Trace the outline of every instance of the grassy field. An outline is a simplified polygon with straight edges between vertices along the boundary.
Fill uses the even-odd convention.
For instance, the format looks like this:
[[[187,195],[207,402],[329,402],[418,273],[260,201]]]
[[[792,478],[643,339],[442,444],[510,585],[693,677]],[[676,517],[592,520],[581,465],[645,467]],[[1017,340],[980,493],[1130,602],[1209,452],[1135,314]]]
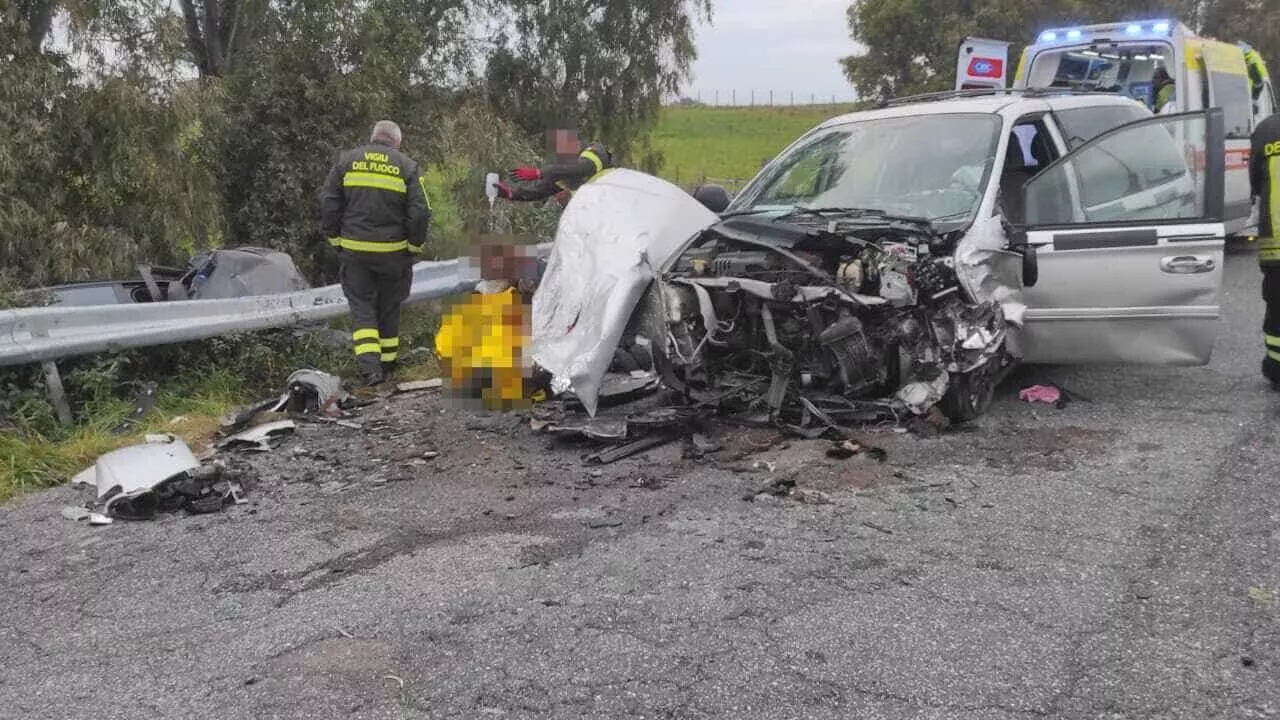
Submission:
[[[165,349],[132,356],[121,364],[103,356],[78,364],[86,366],[68,373],[79,421],[73,428],[60,428],[52,419],[52,412],[39,391],[16,391],[25,383],[17,374],[0,372],[0,502],[39,488],[61,483],[109,450],[139,441],[146,432],[174,432],[198,446],[217,426],[219,416],[239,404],[274,394],[290,370],[307,365],[337,372],[350,362],[346,349],[306,352],[290,347],[264,353],[253,363],[242,362],[234,368],[228,358],[240,356],[238,343],[231,349],[195,355],[176,366],[182,369],[129,367],[144,357],[167,354]],[[666,155],[663,177],[681,184],[691,184],[708,177],[736,189],[737,182],[753,177],[762,163],[819,122],[849,110],[848,106],[752,107],[696,107],[668,107],[653,135],[654,144]],[[156,408],[143,422],[123,433],[116,429],[132,410],[125,379],[156,379],[161,383]],[[429,347],[438,314],[424,306],[409,313],[404,334],[407,347]],[[447,197],[433,198],[438,226],[448,228],[461,223]],[[433,357],[404,372],[404,379],[433,375],[436,369]],[[461,169],[433,170],[434,184],[443,187]],[[257,386],[246,386],[246,376],[268,379]]]
[[[722,182],[735,180],[744,181],[754,176],[764,162],[776,154],[803,133],[823,121],[851,110],[849,105],[816,105],[806,106],[762,107],[682,106],[665,108],[653,136],[654,146],[665,154],[662,176],[678,184],[691,184],[706,178]]]

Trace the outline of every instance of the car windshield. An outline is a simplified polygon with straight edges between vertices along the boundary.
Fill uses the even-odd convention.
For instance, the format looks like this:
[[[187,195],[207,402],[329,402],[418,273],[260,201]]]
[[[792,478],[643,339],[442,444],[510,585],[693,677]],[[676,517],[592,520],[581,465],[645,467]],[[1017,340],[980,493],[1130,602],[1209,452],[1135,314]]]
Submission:
[[[988,181],[1002,125],[1000,117],[992,114],[944,114],[857,121],[820,130],[770,163],[729,210],[737,212],[815,208],[848,208],[929,220],[970,219],[976,211]]]

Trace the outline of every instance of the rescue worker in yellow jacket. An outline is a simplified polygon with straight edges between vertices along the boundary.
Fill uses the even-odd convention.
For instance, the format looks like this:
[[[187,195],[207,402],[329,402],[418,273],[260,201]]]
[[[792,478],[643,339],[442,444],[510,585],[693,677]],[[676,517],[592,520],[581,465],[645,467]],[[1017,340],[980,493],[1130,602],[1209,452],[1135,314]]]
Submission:
[[[526,349],[530,341],[530,305],[536,284],[537,258],[526,254],[518,247],[495,244],[481,246],[480,261],[482,281],[471,295],[451,308],[443,319],[435,338],[435,344],[447,390],[451,395],[480,402],[487,410],[507,410],[525,405],[536,397],[543,373],[538,373],[526,356]]]
[[[1269,73],[1261,56],[1256,50],[1246,43],[1239,43],[1243,52],[1248,74],[1252,99],[1255,104],[1258,102],[1264,89],[1264,84],[1269,78]],[[1258,110],[1255,105],[1255,113]]]
[[[1161,67],[1154,71],[1152,79],[1152,86],[1154,93],[1154,111],[1158,114],[1174,110],[1169,104],[1175,99],[1176,87],[1174,81],[1165,68]]]
[[[540,168],[527,166],[516,168],[510,175],[510,179],[518,183],[514,188],[501,180],[495,184],[500,198],[520,202],[544,200],[556,195],[571,196],[573,192],[602,172],[615,166],[611,152],[601,143],[592,143],[582,149],[572,162],[547,164]]]
[[[400,344],[399,333],[401,306],[411,293],[413,253],[419,253],[426,241],[431,212],[424,179],[419,164],[400,151],[402,132],[396,123],[384,120],[375,124],[369,143],[342,153],[332,167],[321,195],[322,226],[329,243],[338,249],[341,285],[349,304],[357,369],[366,384],[376,385],[394,370],[399,356]]]
[[[1262,275],[1262,295],[1266,306],[1263,326],[1265,350],[1262,366],[1262,373],[1275,389],[1280,390],[1280,240],[1277,236],[1280,232],[1280,114],[1273,114],[1259,124],[1252,135],[1250,166],[1251,193],[1259,200],[1259,238],[1258,259]]]

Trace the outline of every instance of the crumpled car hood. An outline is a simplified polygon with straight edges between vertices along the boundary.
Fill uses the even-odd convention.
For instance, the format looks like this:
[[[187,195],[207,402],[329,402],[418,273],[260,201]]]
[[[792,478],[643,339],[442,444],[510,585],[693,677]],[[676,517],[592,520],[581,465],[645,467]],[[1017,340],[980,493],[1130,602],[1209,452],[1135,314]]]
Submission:
[[[661,267],[697,233],[717,222],[717,216],[676,185],[646,174],[624,169],[611,170],[577,191],[561,217],[547,269],[532,302],[532,360],[552,375],[552,390],[557,393],[571,392],[594,417],[600,386],[636,306]]]

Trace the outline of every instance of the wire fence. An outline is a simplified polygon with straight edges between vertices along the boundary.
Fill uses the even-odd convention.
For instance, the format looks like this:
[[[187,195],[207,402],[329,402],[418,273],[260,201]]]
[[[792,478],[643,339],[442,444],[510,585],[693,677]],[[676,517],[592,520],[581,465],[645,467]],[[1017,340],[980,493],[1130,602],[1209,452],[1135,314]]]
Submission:
[[[729,193],[735,195],[749,182],[750,178],[719,178],[709,176],[702,172],[683,170],[678,167],[674,167],[662,173],[664,177],[676,185],[690,191],[701,185],[710,184],[722,185]]]
[[[755,89],[740,90],[736,89],[713,89],[693,91],[668,100],[668,105],[703,105],[729,107],[761,106],[766,107],[839,105],[853,104],[857,101],[852,91],[841,93],[824,93],[789,90]]]

